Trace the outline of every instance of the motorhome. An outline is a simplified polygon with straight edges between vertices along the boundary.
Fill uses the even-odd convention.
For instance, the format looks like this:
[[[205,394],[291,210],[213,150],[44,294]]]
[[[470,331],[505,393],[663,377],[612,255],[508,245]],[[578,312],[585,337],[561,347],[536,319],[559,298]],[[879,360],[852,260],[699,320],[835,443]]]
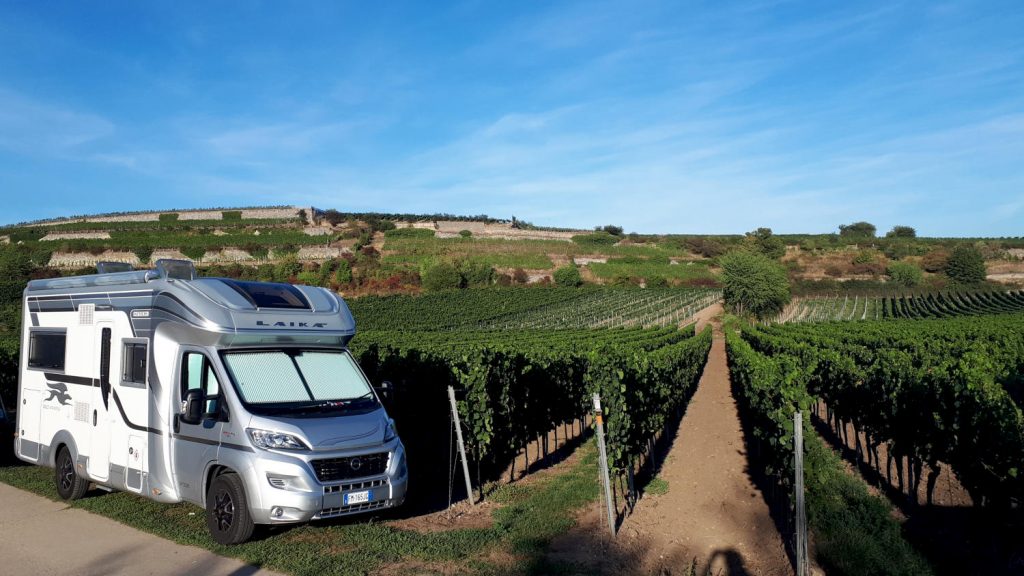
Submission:
[[[288,524],[400,506],[406,495],[408,473],[404,448],[378,394],[346,347],[355,333],[355,322],[345,302],[333,292],[317,287],[199,277],[190,261],[159,260],[154,270],[136,271],[101,264],[99,274],[30,281],[24,293],[15,451],[20,460],[54,468],[57,493],[66,500],[82,497],[92,483],[103,489],[129,491],[163,503],[190,502],[205,508],[208,527],[215,541],[230,545],[250,538],[255,524]]]

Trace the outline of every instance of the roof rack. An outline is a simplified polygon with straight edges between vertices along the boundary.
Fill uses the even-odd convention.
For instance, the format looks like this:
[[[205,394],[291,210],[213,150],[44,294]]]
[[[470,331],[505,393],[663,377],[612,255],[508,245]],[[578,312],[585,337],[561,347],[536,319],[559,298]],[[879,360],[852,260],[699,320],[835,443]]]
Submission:
[[[99,274],[35,280],[28,282],[27,290],[32,291],[90,287],[99,287],[134,284],[144,284],[155,279],[178,280],[194,280],[197,276],[195,268],[192,262],[188,260],[160,259],[153,270],[124,271],[103,272],[107,267],[101,265],[110,263],[98,263]]]

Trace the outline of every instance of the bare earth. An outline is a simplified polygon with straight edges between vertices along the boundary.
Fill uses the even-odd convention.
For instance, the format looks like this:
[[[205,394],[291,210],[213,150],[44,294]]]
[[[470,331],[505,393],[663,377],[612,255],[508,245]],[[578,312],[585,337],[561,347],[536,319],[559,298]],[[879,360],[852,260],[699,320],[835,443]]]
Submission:
[[[549,559],[576,564],[578,574],[628,574],[687,575],[696,561],[696,574],[790,576],[793,570],[764,498],[747,473],[747,457],[736,403],[732,397],[723,336],[717,318],[722,310],[719,303],[697,313],[698,331],[711,322],[714,332],[713,345],[701,379],[658,477],[668,482],[668,492],[661,495],[645,494],[622,524],[614,541],[610,540],[603,510],[596,504],[589,507],[578,519],[577,527],[555,540],[549,550]]]
[[[787,575],[793,573],[784,546],[763,497],[747,474],[747,459],[737,407],[731,393],[724,341],[719,323],[713,320],[714,338],[708,361],[696,392],[679,427],[678,434],[659,475],[669,485],[666,495],[645,495],[622,526],[619,539],[633,540],[644,549],[643,564],[647,573],[685,574],[696,558],[698,573],[727,574]]]

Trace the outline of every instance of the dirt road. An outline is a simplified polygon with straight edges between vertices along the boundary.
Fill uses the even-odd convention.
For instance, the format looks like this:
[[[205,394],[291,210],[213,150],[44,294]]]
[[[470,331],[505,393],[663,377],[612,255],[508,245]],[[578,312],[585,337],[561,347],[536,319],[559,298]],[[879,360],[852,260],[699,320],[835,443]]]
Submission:
[[[648,573],[686,574],[695,559],[699,574],[705,574],[709,566],[712,574],[790,575],[793,571],[784,549],[784,543],[771,518],[767,504],[747,473],[748,465],[737,406],[732,396],[723,335],[717,321],[713,321],[714,339],[708,361],[696,392],[679,427],[677,435],[659,476],[668,483],[668,492],[662,495],[645,495],[623,525],[617,539],[633,542],[636,548],[642,550],[644,571]]]

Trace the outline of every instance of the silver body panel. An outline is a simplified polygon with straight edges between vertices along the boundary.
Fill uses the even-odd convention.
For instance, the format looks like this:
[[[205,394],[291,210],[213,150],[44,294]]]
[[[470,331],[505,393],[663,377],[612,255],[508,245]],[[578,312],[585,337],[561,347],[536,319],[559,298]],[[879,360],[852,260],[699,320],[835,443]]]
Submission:
[[[218,352],[238,348],[316,347],[343,350],[356,331],[354,321],[342,298],[323,288],[296,286],[310,306],[306,309],[258,308],[228,284],[212,278],[172,279],[149,272],[122,273],[33,282],[25,289],[16,455],[23,460],[53,467],[58,447],[67,446],[75,459],[78,473],[101,485],[134,492],[162,502],[188,501],[204,507],[207,489],[213,475],[228,469],[243,478],[251,512],[257,524],[296,522],[399,505],[404,501],[408,480],[404,448],[397,437],[384,440],[389,420],[382,407],[366,414],[304,418],[273,418],[249,414],[231,384]],[[178,421],[182,401],[181,366],[184,352],[198,352],[207,356],[219,382],[227,421],[208,419],[194,426]],[[120,368],[112,370],[109,396],[104,404],[96,351],[102,327],[110,328],[113,340],[111,364],[119,367],[122,344],[145,343],[148,369],[145,383],[124,381]],[[315,460],[386,454],[387,466],[377,475],[321,483],[314,468]],[[67,332],[67,364],[61,372],[28,367],[30,333],[48,329]],[[245,430],[251,427],[293,434],[313,448],[301,451],[267,450],[253,446]],[[347,491],[371,489],[372,500],[350,506],[339,505]],[[64,388],[66,404],[47,400],[56,385]],[[276,506],[282,510],[276,518],[270,513]]]

